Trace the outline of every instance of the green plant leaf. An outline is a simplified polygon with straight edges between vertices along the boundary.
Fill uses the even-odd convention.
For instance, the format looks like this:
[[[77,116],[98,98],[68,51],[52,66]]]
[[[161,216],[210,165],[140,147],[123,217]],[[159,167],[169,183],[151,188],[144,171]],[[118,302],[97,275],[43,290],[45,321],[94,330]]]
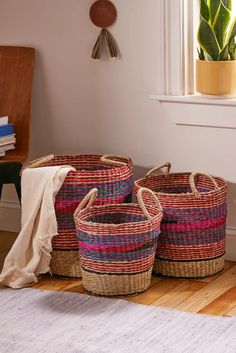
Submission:
[[[198,31],[198,36],[197,34],[199,44],[202,49],[210,56],[212,60],[217,61],[218,59],[219,54],[221,50],[216,37],[210,25],[205,19],[201,17],[200,23]]]
[[[231,41],[236,35],[236,17],[235,17],[232,23],[228,33],[227,40],[228,45]]]
[[[236,43],[234,38],[233,38],[230,43],[229,48],[229,53],[231,60],[236,60]]]
[[[221,0],[220,5],[215,16],[214,21],[212,26],[213,30],[215,33],[217,40],[221,49],[222,48],[225,46],[225,41],[227,33],[227,29],[231,18],[231,14],[227,7],[224,5],[222,1]]]
[[[197,48],[198,56],[199,60],[205,60],[205,56],[204,51],[201,47],[199,48]]]
[[[228,43],[221,51],[219,54],[218,60],[221,61],[227,61],[229,58],[229,52]]]
[[[232,0],[222,0],[222,1],[226,8],[227,7],[231,12],[232,8]]]
[[[210,14],[209,9],[207,4],[207,0],[200,0],[200,16],[201,16],[207,21],[209,20],[210,16]]]
[[[210,12],[210,22],[213,23],[214,21],[215,16],[220,5],[221,0],[208,0],[208,4]]]

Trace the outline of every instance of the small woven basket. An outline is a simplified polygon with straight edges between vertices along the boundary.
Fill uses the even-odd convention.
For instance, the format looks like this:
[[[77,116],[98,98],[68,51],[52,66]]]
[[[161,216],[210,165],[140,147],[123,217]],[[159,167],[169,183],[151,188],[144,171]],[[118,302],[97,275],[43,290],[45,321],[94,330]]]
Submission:
[[[154,268],[154,272],[158,274],[175,277],[190,278],[203,277],[214,274],[222,270],[224,265],[226,216],[227,212],[226,201],[226,193],[227,187],[225,181],[219,177],[215,177],[202,173],[169,173],[171,166],[169,162],[159,167],[154,168],[147,174],[145,178],[140,179],[135,182],[135,192],[137,193],[140,188],[146,187],[154,191],[163,206],[163,219],[161,225],[161,233],[158,239],[158,243]],[[167,169],[166,173],[158,175],[155,174],[162,170],[165,166]]]
[[[74,214],[79,242],[79,248],[82,273],[82,279],[85,289],[96,294],[104,295],[108,296],[130,294],[145,291],[150,285],[151,277],[157,243],[157,238],[160,232],[160,224],[162,217],[162,208],[156,196],[149,190],[143,188],[138,191],[138,198],[139,204],[122,204],[114,205],[92,206],[97,194],[97,190],[93,188],[80,204]],[[149,200],[149,206],[146,207],[143,201],[143,192],[150,199],[150,194],[154,201],[153,205]],[[88,203],[87,207],[83,208]]]
[[[50,264],[52,273],[58,275],[72,277],[81,277],[81,273],[78,249],[79,245],[76,235],[76,230],[73,218],[74,212],[78,204],[91,189],[95,187],[99,190],[98,196],[96,200],[96,204],[100,204],[130,202],[132,197],[133,177],[133,167],[131,159],[126,157],[114,155],[93,155],[59,156],[49,155],[30,162],[26,163],[23,168],[31,168],[47,166],[69,165],[75,168],[77,171],[70,171],[64,181],[63,185],[57,195],[55,201],[55,209],[58,226],[58,235],[54,236],[52,240],[52,245],[53,249]]]

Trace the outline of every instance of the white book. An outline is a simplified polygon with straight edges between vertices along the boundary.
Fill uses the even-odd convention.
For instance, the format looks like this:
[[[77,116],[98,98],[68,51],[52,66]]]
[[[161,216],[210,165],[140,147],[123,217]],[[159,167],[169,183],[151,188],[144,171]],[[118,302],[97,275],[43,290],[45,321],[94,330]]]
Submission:
[[[15,149],[15,145],[13,144],[8,144],[10,145],[2,146],[0,148],[0,153],[3,152],[10,150]]]
[[[15,139],[15,134],[10,134],[12,135],[8,135],[0,137],[0,144],[3,143],[4,143],[10,140]]]
[[[8,123],[8,116],[0,116],[0,126],[3,125],[9,124]]]
[[[2,141],[0,139],[0,148],[3,146],[11,144],[15,144],[16,140],[14,137],[12,138],[10,138],[6,140]]]

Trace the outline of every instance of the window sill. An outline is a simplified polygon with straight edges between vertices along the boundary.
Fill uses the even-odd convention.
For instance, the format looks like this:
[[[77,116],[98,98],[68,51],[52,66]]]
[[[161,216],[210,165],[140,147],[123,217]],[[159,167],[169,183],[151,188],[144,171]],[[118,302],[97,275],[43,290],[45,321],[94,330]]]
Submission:
[[[161,95],[152,94],[148,97],[152,100],[156,100],[160,102],[161,103],[172,103],[191,104],[206,105],[223,106],[236,107],[236,98],[217,98],[213,97],[209,98],[210,97],[194,94],[196,95],[176,96]]]
[[[164,96],[153,94],[148,97],[152,100],[160,102],[163,107],[163,111],[166,117],[169,117],[173,123],[179,126],[204,127],[212,128],[231,129],[236,129],[236,120],[234,107],[236,107],[236,99],[230,98],[220,99],[204,97],[199,95],[179,96]]]

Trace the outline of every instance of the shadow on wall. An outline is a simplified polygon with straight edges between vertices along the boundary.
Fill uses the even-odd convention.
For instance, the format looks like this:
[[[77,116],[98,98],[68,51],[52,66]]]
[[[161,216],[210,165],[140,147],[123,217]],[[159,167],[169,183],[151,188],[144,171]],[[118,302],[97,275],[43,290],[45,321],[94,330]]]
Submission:
[[[135,181],[141,178],[145,177],[146,173],[153,167],[148,168],[140,166],[134,165],[134,181]],[[133,193],[132,202],[137,202],[136,198],[135,200],[134,190]]]
[[[52,118],[52,108],[50,102],[50,98],[49,89],[47,83],[45,64],[42,56],[38,49],[36,52],[36,59],[34,79],[33,89],[32,106],[32,121],[31,142],[30,159],[32,159],[42,155],[52,153],[54,150],[55,143],[54,128]]]
[[[135,180],[145,177],[145,176],[150,169],[154,167],[147,167],[147,168],[145,167],[134,165],[134,180]]]
[[[228,186],[227,195],[227,210],[228,208],[227,223],[228,227],[235,231],[236,234],[236,183],[228,182],[227,183],[227,188]]]

